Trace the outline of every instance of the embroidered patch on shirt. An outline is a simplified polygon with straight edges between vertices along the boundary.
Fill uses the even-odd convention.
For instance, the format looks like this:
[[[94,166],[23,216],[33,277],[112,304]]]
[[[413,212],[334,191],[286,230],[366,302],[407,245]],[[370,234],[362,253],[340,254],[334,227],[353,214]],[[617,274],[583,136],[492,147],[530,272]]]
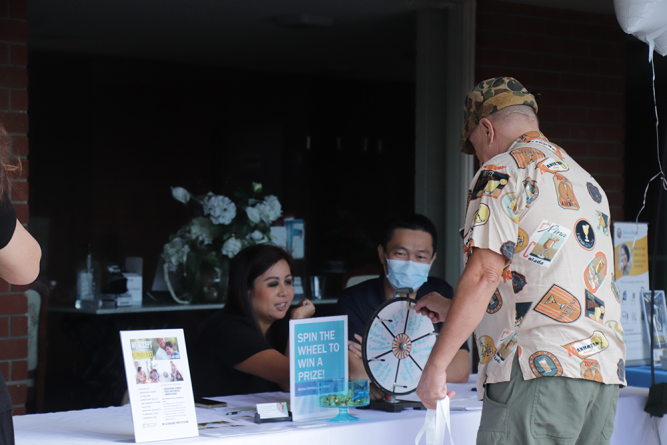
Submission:
[[[554,284],[535,307],[535,311],[555,320],[562,323],[570,323],[576,321],[579,317],[581,313],[581,306],[576,297],[564,289]]]
[[[526,207],[530,207],[531,204],[538,198],[539,194],[539,189],[537,185],[537,181],[530,179],[532,178],[527,178],[523,183],[524,188],[526,196]]]
[[[507,168],[506,166],[499,166],[492,164],[485,164],[484,167],[485,170],[491,170],[496,171],[503,170]]]
[[[619,361],[617,364],[617,375],[619,379],[619,380],[624,381],[625,379],[625,364],[623,359],[619,359]]]
[[[543,220],[531,236],[527,247],[521,255],[523,258],[535,264],[548,268],[571,233],[569,229],[547,220]]]
[[[543,140],[535,139],[530,140],[531,145],[532,144],[537,144],[547,149],[553,153],[557,156],[563,161],[564,157],[562,153],[563,149],[557,145]]]
[[[474,226],[484,225],[488,222],[490,214],[490,210],[488,206],[484,204],[480,204],[480,206],[475,213],[474,218]]]
[[[512,271],[512,276],[513,290],[515,294],[517,294],[521,292],[526,285],[527,283],[526,276],[515,271]]]
[[[611,328],[618,339],[623,343],[624,343],[624,332],[620,327],[620,325],[617,321],[611,320],[606,323],[607,327]]]
[[[504,255],[510,262],[512,262],[516,247],[515,243],[511,241],[507,241],[501,245],[500,254]]]
[[[569,166],[563,161],[554,159],[549,157],[538,162],[537,165],[538,168],[542,174],[547,173],[557,173],[567,171],[569,170]]]
[[[605,312],[605,303],[586,289],[586,308],[585,312],[587,317],[599,323],[603,323]]]
[[[575,224],[574,230],[576,239],[580,246],[586,250],[592,250],[595,245],[595,234],[592,226],[587,220],[583,219],[579,219]]]
[[[596,231],[606,236],[609,236],[609,219],[608,215],[596,210],[597,224],[595,228]]]
[[[502,197],[501,201],[502,207],[506,215],[515,222],[518,223],[519,221],[519,210],[518,201],[514,192],[508,192]]]
[[[531,369],[536,377],[546,377],[561,376],[563,372],[562,366],[556,356],[551,353],[544,351],[539,351],[530,356],[529,363]]]
[[[600,204],[602,200],[602,196],[599,190],[596,186],[589,182],[586,183],[587,189],[591,197],[596,203]]]
[[[518,236],[516,245],[514,253],[518,253],[522,251],[527,245],[529,240],[528,234],[523,229],[519,227],[518,230]]]
[[[572,342],[561,346],[568,351],[569,356],[576,356],[582,359],[585,359],[593,355],[600,353],[609,347],[609,343],[607,339],[601,331],[594,331],[593,335],[588,338]]]
[[[587,288],[591,293],[596,293],[604,281],[607,273],[607,259],[604,252],[599,251],[591,261],[584,272],[584,280]]]
[[[600,365],[596,360],[584,359],[580,366],[582,379],[594,381],[599,382],[604,384],[603,379],[601,374]]]
[[[620,303],[620,290],[617,285],[615,279],[613,272],[612,275],[612,282],[611,280],[612,290],[616,300]]]
[[[500,310],[503,304],[503,302],[502,298],[498,289],[496,289],[487,308],[486,312],[490,314],[494,314]]]
[[[499,342],[500,346],[498,348],[497,352],[494,356],[494,360],[499,364],[502,364],[516,349],[518,345],[518,333],[511,331],[505,330],[502,335]]]
[[[491,337],[485,335],[479,338],[479,343],[480,363],[485,364],[496,354],[496,348],[494,343]]]
[[[514,159],[518,167],[524,169],[529,165],[545,157],[544,153],[539,150],[535,148],[529,147],[525,147],[523,148],[518,148],[511,151],[510,150],[510,154]]]
[[[532,305],[532,302],[523,302],[519,303],[516,303],[515,308],[515,320],[514,327],[519,328],[523,322],[527,313]]]
[[[510,178],[509,175],[490,170],[483,170],[479,175],[478,179],[472,191],[471,196],[472,200],[480,198],[483,196],[489,196],[495,198],[499,196],[502,190],[507,184]]]
[[[562,208],[568,210],[579,210],[580,207],[575,195],[572,184],[566,177],[560,174],[556,173],[553,177],[554,184],[556,189],[556,193],[558,201],[558,205]]]

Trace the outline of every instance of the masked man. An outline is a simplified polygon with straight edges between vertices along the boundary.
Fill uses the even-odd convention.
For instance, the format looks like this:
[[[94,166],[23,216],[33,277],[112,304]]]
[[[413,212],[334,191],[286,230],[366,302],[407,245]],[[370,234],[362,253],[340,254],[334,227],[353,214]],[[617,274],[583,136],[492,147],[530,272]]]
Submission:
[[[417,214],[408,214],[391,219],[383,230],[381,241],[378,247],[378,256],[384,270],[384,276],[363,282],[347,289],[339,299],[337,308],[340,314],[348,316],[349,349],[349,378],[368,378],[362,360],[361,343],[366,324],[378,307],[384,302],[394,297],[395,289],[410,287],[415,290],[409,297],[417,300],[428,295],[430,299],[442,299],[444,304],[449,304],[453,294],[452,287],[442,279],[428,276],[430,268],[436,258],[437,233],[434,225],[427,217]],[[467,382],[469,373],[468,344],[464,342],[449,366],[447,375],[450,382]],[[371,399],[376,400],[384,395],[371,384]]]

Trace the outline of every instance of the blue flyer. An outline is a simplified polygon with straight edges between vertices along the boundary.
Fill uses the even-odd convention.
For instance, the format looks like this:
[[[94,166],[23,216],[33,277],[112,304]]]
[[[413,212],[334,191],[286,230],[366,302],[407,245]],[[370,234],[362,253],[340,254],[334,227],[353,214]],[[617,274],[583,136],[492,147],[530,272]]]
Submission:
[[[297,320],[290,320],[290,335],[289,339],[290,359],[290,407],[292,412],[293,420],[297,421],[326,418],[331,416],[330,409],[319,407],[317,403],[317,381],[342,378],[348,378],[347,329],[347,316],[335,316]]]

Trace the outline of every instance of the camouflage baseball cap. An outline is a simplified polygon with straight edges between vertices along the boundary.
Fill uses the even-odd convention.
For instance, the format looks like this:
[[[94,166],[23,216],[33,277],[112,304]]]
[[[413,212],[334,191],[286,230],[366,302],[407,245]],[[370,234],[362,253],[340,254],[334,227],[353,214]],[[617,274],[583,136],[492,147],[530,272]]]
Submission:
[[[469,136],[476,127],[480,120],[503,108],[514,105],[527,105],[532,107],[537,114],[538,107],[534,96],[525,89],[522,84],[512,77],[497,77],[480,82],[466,96],[464,108],[464,127],[462,138],[461,151],[466,154],[475,154],[474,148],[469,141]]]

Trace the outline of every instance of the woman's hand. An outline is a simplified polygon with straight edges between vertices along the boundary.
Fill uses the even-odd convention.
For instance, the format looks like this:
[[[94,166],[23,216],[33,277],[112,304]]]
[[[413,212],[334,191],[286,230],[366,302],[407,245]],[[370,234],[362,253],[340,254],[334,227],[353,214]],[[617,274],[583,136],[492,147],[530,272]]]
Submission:
[[[296,307],[291,311],[291,319],[302,319],[309,318],[313,316],[315,312],[315,307],[313,303],[308,299],[304,299],[298,303]]]

